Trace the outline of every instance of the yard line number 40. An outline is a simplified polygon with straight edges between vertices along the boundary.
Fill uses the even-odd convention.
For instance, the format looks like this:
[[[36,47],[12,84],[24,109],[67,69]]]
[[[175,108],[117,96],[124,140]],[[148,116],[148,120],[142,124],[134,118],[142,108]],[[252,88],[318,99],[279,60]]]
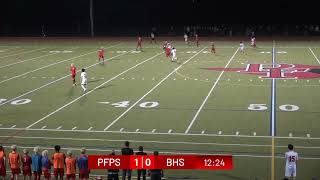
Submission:
[[[279,108],[282,112],[283,111],[291,112],[299,110],[299,107],[295,105],[287,104],[283,104],[285,105],[280,105]],[[265,104],[250,104],[248,107],[249,110],[258,111],[264,111],[268,109],[267,105]]]

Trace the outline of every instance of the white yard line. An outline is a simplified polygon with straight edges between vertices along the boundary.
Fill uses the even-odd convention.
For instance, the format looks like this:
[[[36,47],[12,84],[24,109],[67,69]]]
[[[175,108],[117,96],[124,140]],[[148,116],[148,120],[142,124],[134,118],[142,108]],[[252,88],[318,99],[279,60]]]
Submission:
[[[211,134],[191,133],[187,133],[189,134],[183,133],[177,133],[157,132],[145,132],[141,131],[137,132],[123,131],[122,132],[118,131],[109,131],[97,130],[93,131],[83,130],[78,129],[78,130],[58,129],[49,129],[29,128],[0,128],[0,130],[11,130],[15,131],[19,130],[34,131],[38,131],[59,132],[71,132],[92,133],[105,133],[124,134],[128,134],[149,135],[156,135],[181,136],[193,136],[214,137],[222,137],[243,138],[264,138],[269,139],[273,137],[269,136],[265,136],[259,135],[254,136],[250,135],[241,135],[229,134],[231,135],[225,134]],[[288,139],[309,140],[320,140],[320,137],[310,137],[310,138],[303,136],[305,137],[300,137],[276,136],[275,139]]]
[[[185,155],[183,154],[190,155],[231,155],[229,154],[218,154],[207,153],[191,152],[187,152],[169,151],[161,151],[162,154],[168,154]],[[268,159],[272,156],[262,155],[243,154],[232,154],[233,157],[241,157],[260,158],[268,158]],[[122,150],[118,149],[106,148],[101,149],[97,148],[86,148],[87,151],[106,152],[110,152],[113,150],[117,151],[115,152],[119,152]],[[60,149],[65,150],[69,150],[80,151],[81,149],[82,148],[74,147],[65,147]],[[316,158],[310,157],[299,157],[299,159],[310,160],[319,160],[320,158],[314,157]],[[23,149],[34,149],[34,146],[23,146],[17,145],[18,148]],[[45,149],[54,149],[53,147],[49,147],[41,146],[38,148]],[[274,156],[279,159],[284,159],[284,156]],[[8,148],[12,147],[10,146],[5,145],[2,147]],[[153,153],[153,151],[144,151],[147,153]]]
[[[28,129],[35,125],[51,116],[56,113],[68,106],[82,98],[98,89],[108,83],[122,75],[131,70],[150,60],[155,58],[161,54],[163,53],[157,53],[157,54],[135,65],[123,71],[117,75],[113,77],[101,84],[97,86],[93,89],[87,92],[73,100],[57,109],[54,111],[45,116],[33,123],[26,127],[26,129]]]
[[[60,78],[43,85],[35,89],[29,91],[23,94],[11,99],[4,102],[0,104],[0,106],[4,105],[20,98],[24,96],[28,95],[32,93],[48,86],[64,79],[71,76],[69,73],[68,75],[66,75]],[[96,63],[95,63],[89,66],[85,67],[85,69],[88,69],[93,67],[101,63],[102,62],[98,62]],[[113,59],[126,54],[125,52],[124,54],[120,54],[112,57],[112,58],[105,59],[105,61]],[[81,71],[82,70],[78,70],[77,73]]]
[[[276,136],[276,106],[275,108],[276,100],[276,79],[274,78],[272,78],[271,95],[271,119],[270,126],[271,124],[270,135],[271,136],[273,137]],[[272,68],[275,68],[275,48],[273,45],[272,52]]]
[[[208,94],[202,103],[198,110],[193,118],[185,131],[186,134],[189,133],[190,130],[192,126],[196,120],[201,111],[208,99],[212,93],[214,89],[217,85],[220,79],[224,73],[224,71],[222,71],[213,85]],[[238,47],[237,49],[233,55],[232,56],[227,63],[224,68],[227,68],[228,66],[234,58],[237,53],[239,49]]]
[[[319,65],[320,64],[320,60],[319,60],[311,48],[309,46],[309,49],[312,54],[317,61]]]
[[[191,60],[196,56],[202,52],[202,51],[207,48],[203,48],[197,53],[192,56],[187,60],[179,66],[176,68],[171,72],[164,78],[152,88],[139,99],[125,111],[119,116],[115,119],[105,128],[103,129],[106,131],[120,119],[126,114],[142,100],[149,94],[159,86],[167,79],[173,74],[180,69],[183,65],[187,63]]]
[[[38,51],[43,49],[47,49],[45,48],[37,48],[39,49],[34,49],[32,50],[19,53],[9,55],[3,56],[0,57],[0,59],[8,57],[22,54],[26,54],[31,52]]]
[[[39,68],[32,70],[16,76],[6,79],[2,81],[0,81],[0,85],[1,84],[5,82],[9,81],[13,79],[15,79],[28,74],[35,72],[39,70],[41,70],[55,65],[58,64],[68,61],[73,60],[71,59],[76,59],[80,57],[81,57],[94,53],[98,52],[95,50],[96,51],[92,51],[78,56],[67,59],[53,63]],[[120,44],[117,44],[112,46],[106,47],[109,48],[119,45]]]

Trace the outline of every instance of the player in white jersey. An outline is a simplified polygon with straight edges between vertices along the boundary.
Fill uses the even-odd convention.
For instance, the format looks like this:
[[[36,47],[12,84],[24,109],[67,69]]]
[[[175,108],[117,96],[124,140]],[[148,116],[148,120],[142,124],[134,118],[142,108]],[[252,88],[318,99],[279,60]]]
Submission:
[[[285,175],[288,179],[293,180],[296,178],[297,165],[298,157],[298,153],[293,151],[293,146],[294,145],[290,144],[288,146],[289,151],[285,153],[286,165],[285,171]]]
[[[189,44],[188,40],[188,36],[185,32],[184,37],[184,39],[186,44]]]
[[[239,46],[240,46],[240,50],[243,54],[244,52],[244,44],[241,40]]]
[[[87,72],[86,74],[85,69],[82,69],[81,75],[80,76],[81,86],[84,92],[87,90],[87,82],[88,84],[87,79]]]
[[[171,50],[172,60],[171,58],[172,63],[173,61],[177,60],[176,51],[177,50],[173,47]]]
[[[254,36],[252,37],[251,38],[251,46],[254,48],[256,48],[256,40]]]

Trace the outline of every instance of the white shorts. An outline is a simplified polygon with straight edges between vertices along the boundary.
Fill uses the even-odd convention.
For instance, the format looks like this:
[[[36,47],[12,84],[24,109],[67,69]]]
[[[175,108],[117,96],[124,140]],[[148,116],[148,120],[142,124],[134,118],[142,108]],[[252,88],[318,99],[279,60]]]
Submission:
[[[286,177],[296,177],[296,166],[288,166],[290,167],[286,167],[285,174]]]
[[[81,85],[87,85],[87,80],[83,80],[81,83]]]
[[[244,49],[244,47],[240,47],[240,50],[243,51]]]

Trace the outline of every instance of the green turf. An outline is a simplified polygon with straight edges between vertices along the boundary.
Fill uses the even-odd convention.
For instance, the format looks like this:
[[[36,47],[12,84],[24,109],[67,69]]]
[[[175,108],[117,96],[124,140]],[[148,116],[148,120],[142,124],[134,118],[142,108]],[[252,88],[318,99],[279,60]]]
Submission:
[[[270,136],[271,79],[262,79],[257,76],[232,72],[223,72],[203,69],[216,67],[223,68],[229,62],[228,68],[244,68],[248,64],[272,64],[272,54],[263,52],[271,52],[273,42],[258,42],[258,49],[253,49],[247,45],[245,54],[237,53],[238,41],[216,41],[217,54],[210,54],[210,42],[202,42],[200,47],[188,46],[180,42],[173,42],[177,49],[178,62],[170,62],[162,52],[161,44],[156,45],[144,44],[143,52],[132,52],[136,45],[134,41],[86,40],[23,40],[15,39],[15,41],[0,41],[0,98],[2,103],[22,95],[19,99],[31,99],[31,103],[20,105],[13,105],[9,103],[0,106],[0,143],[7,147],[13,144],[18,144],[20,150],[38,145],[43,149],[51,148],[56,144],[62,145],[65,149],[87,147],[90,154],[107,154],[113,149],[120,150],[125,140],[130,140],[134,149],[142,144],[148,152],[159,150],[162,154],[179,153],[206,154],[234,154],[234,169],[230,171],[192,171],[170,170],[164,172],[167,179],[177,179],[262,180],[271,179],[271,153],[272,149]],[[315,168],[320,166],[319,102],[318,89],[320,79],[276,79],[276,111],[275,168],[276,180],[284,177],[284,154],[287,150],[286,146],[290,143],[294,144],[301,158],[298,167],[298,179],[320,178],[320,172]],[[275,41],[275,51],[285,51],[285,54],[276,53],[275,59],[276,63],[288,63],[310,65],[320,65],[308,47],[320,58],[320,43],[316,42]],[[78,69],[91,66],[87,71],[89,79],[89,93],[84,96],[80,86],[73,87],[69,76],[69,67],[73,62]],[[101,45],[106,49],[106,63],[97,65],[97,50]],[[265,104],[268,110],[260,111],[248,110],[249,104]],[[278,107],[286,104],[298,106],[299,110],[292,112],[285,112]],[[207,95],[217,79],[218,81],[211,94]],[[207,96],[207,101],[198,113],[199,108]],[[65,51],[73,51],[68,53],[59,52],[55,54],[49,51]],[[111,104],[122,102],[123,108]],[[107,174],[103,171],[94,171],[94,174]],[[152,104],[156,107],[150,108],[143,108]],[[79,73],[76,80],[79,84]],[[30,126],[29,130],[23,129]],[[104,104],[98,102],[109,102]]]

